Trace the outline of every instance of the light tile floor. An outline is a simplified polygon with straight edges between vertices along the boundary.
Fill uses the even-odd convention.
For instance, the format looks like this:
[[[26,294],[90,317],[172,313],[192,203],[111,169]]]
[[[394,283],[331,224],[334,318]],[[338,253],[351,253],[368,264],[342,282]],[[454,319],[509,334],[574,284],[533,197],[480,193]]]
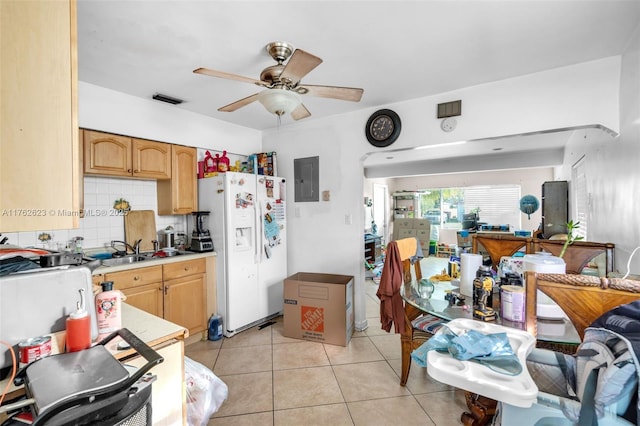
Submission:
[[[425,369],[413,364],[406,388],[399,385],[401,364],[400,335],[389,334],[379,328],[379,301],[376,296],[377,286],[372,280],[366,280],[366,306],[368,329],[355,333],[348,347],[305,341],[283,337],[282,317],[276,318],[274,324],[263,328],[257,326],[220,341],[197,341],[186,346],[184,355],[210,368],[229,388],[228,398],[210,420],[208,425],[332,425],[433,425],[444,426],[461,424],[460,415],[466,408],[463,392],[430,379]],[[421,267],[425,277],[441,272],[447,260],[430,257],[422,260]]]

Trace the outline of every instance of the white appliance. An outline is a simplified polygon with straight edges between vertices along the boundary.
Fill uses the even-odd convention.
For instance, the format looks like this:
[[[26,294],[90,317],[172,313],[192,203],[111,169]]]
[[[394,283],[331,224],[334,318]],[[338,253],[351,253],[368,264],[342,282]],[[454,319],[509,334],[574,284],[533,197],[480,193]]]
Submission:
[[[283,312],[283,281],[287,275],[287,260],[285,194],[285,178],[232,172],[227,172],[214,177],[198,179],[199,209],[210,211],[209,227],[217,257],[217,295],[218,313],[223,316],[224,335],[228,337]]]
[[[92,273],[87,267],[61,266],[50,268],[36,269],[12,274],[0,277],[0,339],[13,345],[32,337],[37,337],[65,330],[67,316],[77,310],[77,304],[80,300],[80,290],[84,290],[86,306],[91,318],[92,341],[98,337],[98,331],[92,284]],[[8,347],[0,346],[0,377],[4,377],[2,370],[12,365],[12,361]]]

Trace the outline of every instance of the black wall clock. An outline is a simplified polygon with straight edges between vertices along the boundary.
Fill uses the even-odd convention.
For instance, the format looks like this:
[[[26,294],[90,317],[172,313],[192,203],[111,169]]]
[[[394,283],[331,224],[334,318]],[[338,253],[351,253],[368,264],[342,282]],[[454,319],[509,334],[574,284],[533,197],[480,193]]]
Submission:
[[[386,147],[395,142],[399,135],[401,130],[401,121],[397,113],[388,109],[381,109],[372,114],[368,120],[366,125],[365,132],[368,142],[376,147]]]

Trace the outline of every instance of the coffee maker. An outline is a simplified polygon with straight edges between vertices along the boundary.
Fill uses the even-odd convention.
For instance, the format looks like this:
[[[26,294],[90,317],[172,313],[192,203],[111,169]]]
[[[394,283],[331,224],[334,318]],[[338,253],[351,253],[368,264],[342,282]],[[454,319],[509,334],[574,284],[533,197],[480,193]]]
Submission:
[[[196,252],[209,252],[214,250],[213,243],[209,230],[206,228],[205,221],[211,212],[208,211],[196,211],[192,213],[194,222],[194,227],[192,232],[190,250]]]

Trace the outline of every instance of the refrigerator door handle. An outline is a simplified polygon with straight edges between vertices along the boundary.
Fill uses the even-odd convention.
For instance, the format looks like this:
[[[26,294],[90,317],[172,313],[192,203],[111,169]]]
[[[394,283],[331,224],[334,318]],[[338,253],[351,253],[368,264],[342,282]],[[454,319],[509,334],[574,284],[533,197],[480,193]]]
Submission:
[[[255,219],[255,223],[254,230],[255,228],[254,243],[255,247],[254,254],[254,263],[261,263],[261,252],[260,248],[261,242],[261,234],[260,207],[257,202],[254,206]]]

